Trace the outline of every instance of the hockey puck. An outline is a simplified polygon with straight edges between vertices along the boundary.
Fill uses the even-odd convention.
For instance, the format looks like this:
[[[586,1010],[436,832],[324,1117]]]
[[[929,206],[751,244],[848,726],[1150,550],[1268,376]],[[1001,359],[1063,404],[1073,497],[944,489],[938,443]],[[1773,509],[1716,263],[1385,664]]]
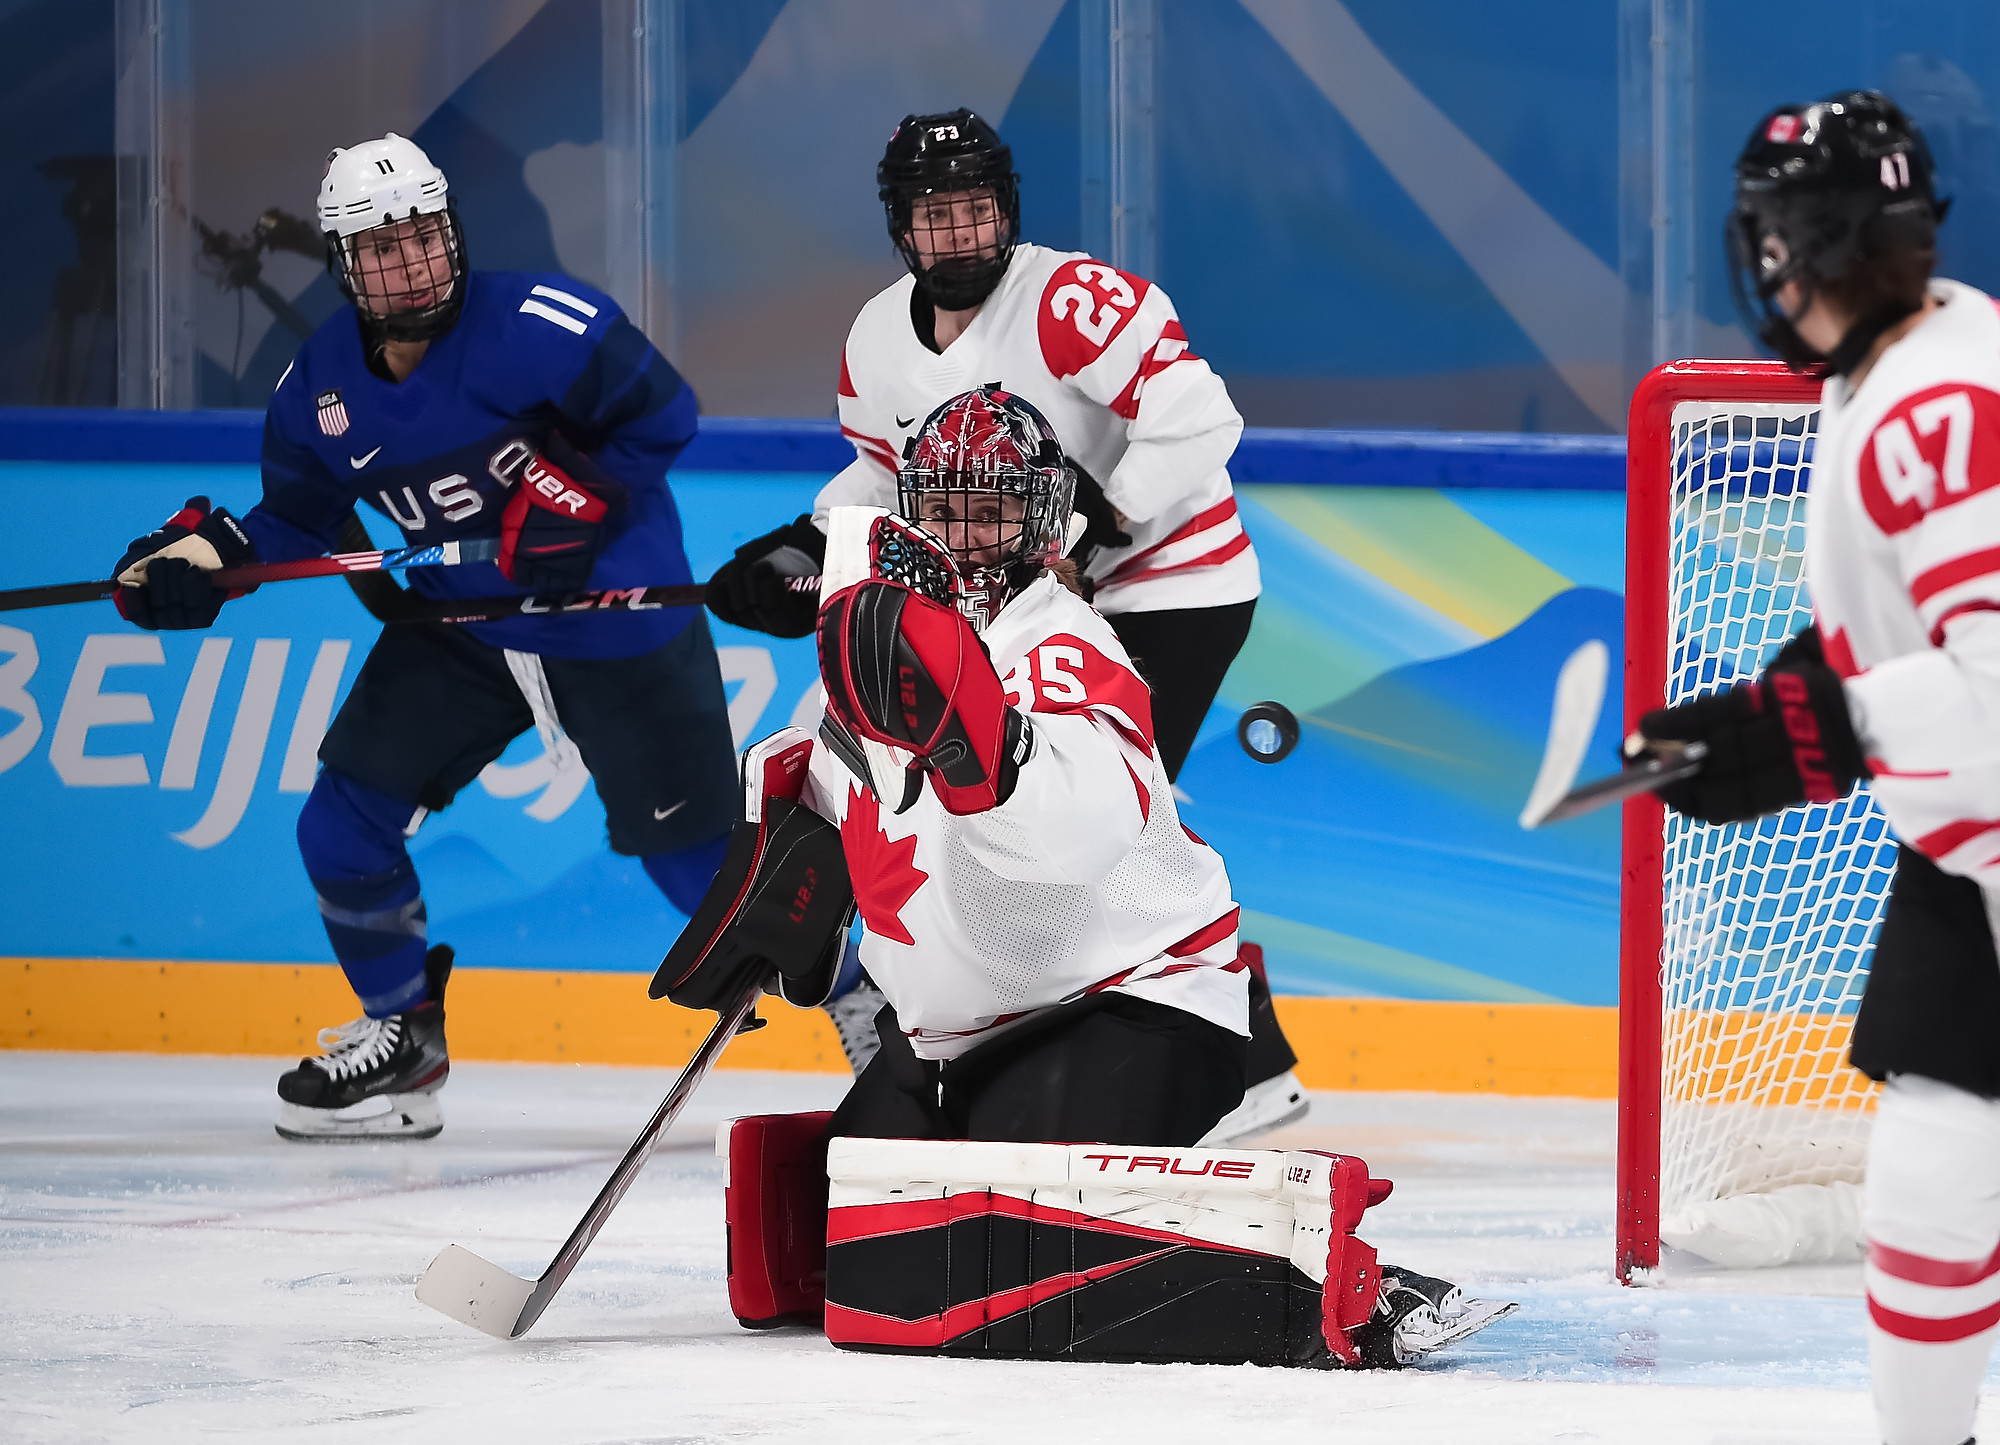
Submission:
[[[1273,700],[1254,704],[1243,712],[1237,726],[1237,737],[1244,751],[1252,758],[1262,763],[1275,764],[1286,758],[1299,742],[1300,731],[1297,719],[1287,707]]]

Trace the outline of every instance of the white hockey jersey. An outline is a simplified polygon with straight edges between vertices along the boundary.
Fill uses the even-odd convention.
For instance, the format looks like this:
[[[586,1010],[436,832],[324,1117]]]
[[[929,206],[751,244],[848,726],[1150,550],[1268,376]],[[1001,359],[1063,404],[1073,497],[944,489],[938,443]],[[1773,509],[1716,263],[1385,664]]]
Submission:
[[[1013,704],[1031,716],[1036,741],[1006,804],[963,818],[946,813],[927,784],[909,811],[896,815],[823,744],[813,750],[803,801],[839,826],[865,932],[861,961],[890,1001],[919,1058],[950,1059],[1039,1011],[1108,988],[1181,1009],[1240,1034],[1248,1034],[1247,976],[1238,958],[1237,909],[1221,857],[1182,826],[1151,732],[1150,696],[1106,620],[1049,575],[1010,601],[982,635]]]
[[[1172,303],[1160,288],[1087,256],[1023,244],[1016,249],[1005,276],[964,333],[939,355],[918,339],[910,312],[914,278],[906,276],[870,300],[857,316],[844,349],[838,389],[839,419],[858,456],[820,492],[814,518],[823,528],[829,509],[845,504],[896,508],[895,476],[905,441],[941,402],[981,385],[998,381],[1046,414],[1069,455],[1084,466],[1128,521],[1131,546],[1099,550],[1086,570],[1096,584],[1094,602],[1106,613],[1220,606],[1254,599],[1261,591],[1256,556],[1239,521],[1227,467],[1244,424],[1219,377],[1190,348]]]
[[[1886,350],[1855,391],[1840,377],[1826,383],[1812,482],[1807,557],[1808,579],[1828,661],[1846,678],[1846,697],[1875,779],[1872,790],[1900,837],[1950,872],[1974,878],[1993,899],[2000,888],[2000,311],[1991,297],[1957,282],[1935,281],[1931,290],[1944,304]]]

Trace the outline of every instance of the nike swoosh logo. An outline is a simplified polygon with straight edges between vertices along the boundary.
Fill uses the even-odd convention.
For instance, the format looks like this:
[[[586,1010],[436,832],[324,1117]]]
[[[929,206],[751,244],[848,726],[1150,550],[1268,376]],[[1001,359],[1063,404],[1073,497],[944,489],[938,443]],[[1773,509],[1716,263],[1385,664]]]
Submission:
[[[684,806],[685,800],[683,800],[665,809],[654,808],[653,813],[655,820],[663,820],[670,816]]]
[[[908,429],[914,422],[915,416],[905,418],[897,417],[896,422],[898,429]]]
[[[379,446],[359,458],[350,457],[350,464],[353,469],[358,471],[368,465],[381,450],[383,446]]]

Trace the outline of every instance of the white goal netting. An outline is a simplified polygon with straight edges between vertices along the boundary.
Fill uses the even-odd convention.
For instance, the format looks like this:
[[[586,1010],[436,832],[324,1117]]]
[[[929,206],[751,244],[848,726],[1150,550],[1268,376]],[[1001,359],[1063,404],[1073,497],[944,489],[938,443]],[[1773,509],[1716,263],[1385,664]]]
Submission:
[[[1861,1245],[1857,1204],[1875,1087],[1845,1063],[1847,1042],[1894,864],[1895,842],[1865,787],[1832,805],[1799,807],[1748,825],[1709,827],[1668,812],[1664,838],[1663,1028],[1661,1066],[1661,1240],[1723,1265],[1750,1266],[1853,1257]],[[1667,699],[1671,704],[1755,675],[1786,638],[1811,621],[1803,573],[1807,478],[1818,421],[1817,406],[1686,401],[1673,410]]]

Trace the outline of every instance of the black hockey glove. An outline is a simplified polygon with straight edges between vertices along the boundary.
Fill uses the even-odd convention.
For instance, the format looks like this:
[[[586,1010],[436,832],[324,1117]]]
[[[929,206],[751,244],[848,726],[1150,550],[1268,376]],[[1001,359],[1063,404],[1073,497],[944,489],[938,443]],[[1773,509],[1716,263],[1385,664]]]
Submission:
[[[1122,527],[1117,512],[1095,479],[1073,458],[1066,458],[1075,479],[1073,510],[1085,518],[1088,525],[1076,548],[1070,554],[1080,568],[1086,566],[1098,548],[1112,549],[1131,546],[1132,538]]]
[[[1674,749],[1649,746],[1660,743],[1702,743],[1708,751],[1697,774],[1657,790],[1665,803],[1682,814],[1712,824],[1746,821],[1802,803],[1829,803],[1842,796],[1869,773],[1847,708],[1841,677],[1825,662],[1816,628],[1808,627],[1784,646],[1757,682],[1740,684],[1678,706],[1650,711],[1639,720],[1640,747],[1626,746],[1628,759],[1671,755]]]
[[[719,619],[732,625],[783,638],[805,637],[815,631],[819,602],[818,580],[825,556],[825,535],[814,525],[809,514],[803,514],[794,521],[742,545],[707,583],[706,604]]]
[[[694,915],[657,970],[648,994],[688,1007],[726,1010],[743,989],[775,974],[781,994],[790,1002],[811,1008],[825,1001],[836,978],[855,904],[839,828],[800,804],[779,796],[764,800],[762,821],[736,823],[724,861]]]
[[[536,593],[570,592],[587,588],[596,562],[627,504],[627,490],[558,433],[552,433],[537,455],[529,457],[516,475],[515,487],[502,512],[500,571],[514,584]]]
[[[216,569],[258,562],[257,551],[237,519],[225,509],[212,508],[208,498],[197,495],[159,529],[131,542],[112,575],[121,584],[113,599],[119,611],[126,619],[147,630],[184,630],[206,628],[213,624],[223,604],[254,589],[217,588],[208,575]]]

